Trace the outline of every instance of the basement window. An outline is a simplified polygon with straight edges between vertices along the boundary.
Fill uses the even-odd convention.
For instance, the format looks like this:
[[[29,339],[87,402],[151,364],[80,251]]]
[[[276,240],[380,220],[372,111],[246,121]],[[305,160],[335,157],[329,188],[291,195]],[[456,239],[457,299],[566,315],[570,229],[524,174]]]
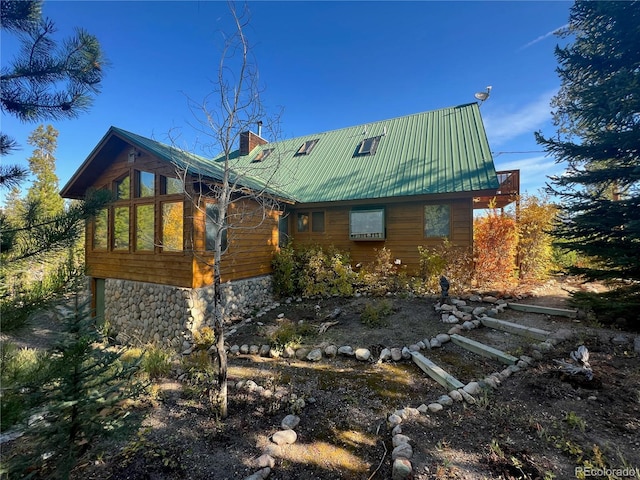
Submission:
[[[318,143],[319,139],[315,139],[304,142],[302,145],[297,151],[295,155],[297,156],[300,155],[306,155],[310,154],[313,149],[317,143]]]
[[[377,137],[372,137],[365,139],[361,141],[357,148],[354,156],[374,155],[376,153],[381,137],[382,136],[375,136]]]
[[[350,239],[358,241],[377,241],[385,239],[385,212],[384,208],[372,208],[366,209],[351,210],[350,214],[349,229]]]
[[[274,148],[268,148],[259,152],[255,158],[252,162],[252,163],[264,161],[266,159],[271,155],[274,150]]]

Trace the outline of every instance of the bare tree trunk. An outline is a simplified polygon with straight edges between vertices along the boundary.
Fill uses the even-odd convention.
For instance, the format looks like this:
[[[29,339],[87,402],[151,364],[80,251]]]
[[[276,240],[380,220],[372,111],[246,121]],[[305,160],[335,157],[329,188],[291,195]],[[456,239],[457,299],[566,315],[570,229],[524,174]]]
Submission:
[[[219,369],[218,374],[218,380],[217,407],[221,418],[224,419],[228,416],[227,379],[227,354],[225,348],[224,325],[224,314],[222,304],[220,273],[220,263],[218,258],[214,266],[214,331],[216,339],[217,356]]]

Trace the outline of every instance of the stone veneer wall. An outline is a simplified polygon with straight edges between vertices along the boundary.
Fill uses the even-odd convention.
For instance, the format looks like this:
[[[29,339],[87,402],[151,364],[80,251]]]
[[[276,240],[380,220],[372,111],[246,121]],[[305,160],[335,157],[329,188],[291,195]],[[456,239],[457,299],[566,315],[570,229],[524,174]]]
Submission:
[[[156,284],[114,279],[105,279],[105,320],[118,341],[129,344],[143,344],[151,342],[179,349],[189,345],[193,332],[206,325],[210,325],[212,315],[214,290],[213,286],[196,289],[183,288]],[[262,276],[221,284],[223,310],[227,318],[236,317],[273,302],[271,276]]]

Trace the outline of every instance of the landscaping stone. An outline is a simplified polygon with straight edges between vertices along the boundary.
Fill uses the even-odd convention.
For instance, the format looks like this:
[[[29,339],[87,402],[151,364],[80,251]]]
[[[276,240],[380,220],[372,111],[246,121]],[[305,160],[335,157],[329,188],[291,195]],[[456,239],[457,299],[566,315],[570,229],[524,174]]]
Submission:
[[[413,449],[409,443],[402,443],[395,447],[392,452],[391,457],[394,460],[401,457],[408,459],[412,458],[413,454]]]
[[[275,459],[271,456],[267,454],[263,454],[255,460],[254,465],[255,467],[260,468],[265,468],[267,467],[273,469],[275,465]]]
[[[404,480],[409,478],[412,474],[412,466],[410,460],[406,458],[399,457],[394,460],[393,464],[392,475],[392,480]]]
[[[259,355],[265,357],[269,356],[271,348],[270,345],[263,345],[260,347],[259,354]]]
[[[437,403],[438,403],[444,406],[449,406],[453,404],[454,400],[448,395],[442,395],[442,396],[438,398]]]
[[[350,346],[342,346],[338,348],[338,353],[342,355],[349,356],[354,356],[354,352],[352,347]]]
[[[333,345],[330,345],[325,348],[325,355],[330,358],[336,357],[338,350],[337,346]]]
[[[240,346],[240,350],[239,350],[241,354],[248,354],[249,352],[249,345],[247,344],[242,344],[244,345]]]
[[[367,349],[365,348],[359,348],[355,350],[355,358],[360,361],[368,361],[371,356],[371,352]]]
[[[388,418],[388,421],[392,427],[393,427],[402,423],[402,418],[399,416],[395,414],[391,414]]]
[[[401,444],[404,443],[409,443],[411,439],[407,436],[402,434],[397,434],[392,436],[392,442],[393,448],[395,448]]]
[[[322,358],[322,350],[318,348],[314,349],[313,349],[306,355],[306,359],[310,361],[315,362],[320,361]]]
[[[381,362],[389,360],[391,357],[391,349],[387,348],[384,348],[380,353],[379,360],[377,361]]]
[[[276,432],[272,435],[271,439],[275,444],[280,445],[286,445],[295,443],[297,439],[297,433],[293,430],[287,429]]]
[[[433,413],[436,413],[443,410],[443,405],[439,403],[435,402],[434,403],[430,403],[428,406],[429,411]]]
[[[295,358],[302,360],[306,358],[307,356],[311,351],[311,349],[306,347],[298,348],[295,352]]]
[[[403,347],[401,351],[401,355],[403,359],[409,359],[411,358],[411,354],[410,350],[406,347]]]
[[[393,361],[400,361],[402,358],[402,351],[400,348],[394,347],[395,348],[391,348],[391,357]]]
[[[437,348],[441,347],[441,342],[436,338],[432,338],[430,341],[430,347],[433,348]]]
[[[264,480],[268,478],[271,472],[271,468],[270,467],[266,467],[259,470],[253,474],[247,477],[245,477],[245,480]]]
[[[435,338],[442,344],[446,343],[450,341],[450,337],[448,334],[440,333],[442,334],[438,334]]]
[[[289,414],[282,420],[281,425],[283,429],[294,429],[300,422],[300,417],[297,416],[292,414]]]

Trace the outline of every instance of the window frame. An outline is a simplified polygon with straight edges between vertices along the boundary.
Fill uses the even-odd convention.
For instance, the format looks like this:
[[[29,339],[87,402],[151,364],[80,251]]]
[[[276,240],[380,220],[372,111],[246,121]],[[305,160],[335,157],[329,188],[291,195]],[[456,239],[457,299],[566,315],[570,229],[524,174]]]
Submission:
[[[309,155],[315,147],[319,141],[319,137],[315,139],[309,140],[304,142],[295,153],[295,156],[300,156]]]
[[[156,190],[156,180],[157,174],[153,172],[149,172],[144,170],[135,170],[135,189],[134,199],[148,199],[157,197]],[[142,179],[145,174],[153,176],[153,181],[152,190],[151,194],[147,195],[142,195],[142,188],[143,184]]]
[[[349,239],[352,241],[386,241],[386,210],[384,206],[377,207],[372,206],[370,207],[354,208],[349,211]],[[354,216],[359,215],[366,214],[369,213],[377,213],[382,215],[379,224],[380,227],[377,232],[372,229],[368,232],[354,232]]]
[[[146,202],[142,203],[134,203],[134,223],[133,242],[134,240],[133,248],[136,253],[155,253],[155,248],[157,243],[156,238],[156,203]],[[145,207],[151,207],[153,212],[152,235],[151,249],[144,249],[139,247],[140,232],[139,223],[140,216],[138,210]]]
[[[92,228],[91,249],[94,251],[109,251],[110,247],[109,242],[110,218],[111,220],[110,208],[106,207],[99,210],[92,220]],[[104,247],[96,247],[97,220],[98,216],[103,214],[106,216],[106,221],[104,227],[104,231],[105,235],[102,239],[104,242]]]
[[[377,136],[369,137],[362,140],[358,145],[354,156],[371,156],[376,154],[382,135]],[[369,144],[368,148],[365,148],[368,142]]]
[[[185,206],[184,201],[176,200],[174,201],[166,201],[160,202],[160,230],[161,238],[160,249],[161,253],[182,253],[185,249],[185,243],[184,228],[185,224],[184,219]],[[180,216],[181,228],[180,249],[167,248],[165,244],[165,207],[169,205],[174,205],[178,203],[181,207],[181,214]]]
[[[112,211],[113,212],[112,219],[113,232],[111,250],[114,252],[123,252],[127,253],[130,252],[132,243],[131,242],[131,206],[128,202],[127,204],[117,204],[113,206]],[[126,233],[127,243],[126,247],[116,247],[116,241],[118,237],[116,227],[117,211],[118,209],[127,210],[127,231]]]
[[[297,211],[295,221],[295,228],[297,233],[312,234],[320,234],[325,233],[326,229],[326,210],[305,210],[303,211]],[[322,223],[322,230],[317,230],[313,220],[314,215],[317,215],[321,213],[323,218]],[[300,217],[305,215],[307,219],[306,228],[300,230]]]

